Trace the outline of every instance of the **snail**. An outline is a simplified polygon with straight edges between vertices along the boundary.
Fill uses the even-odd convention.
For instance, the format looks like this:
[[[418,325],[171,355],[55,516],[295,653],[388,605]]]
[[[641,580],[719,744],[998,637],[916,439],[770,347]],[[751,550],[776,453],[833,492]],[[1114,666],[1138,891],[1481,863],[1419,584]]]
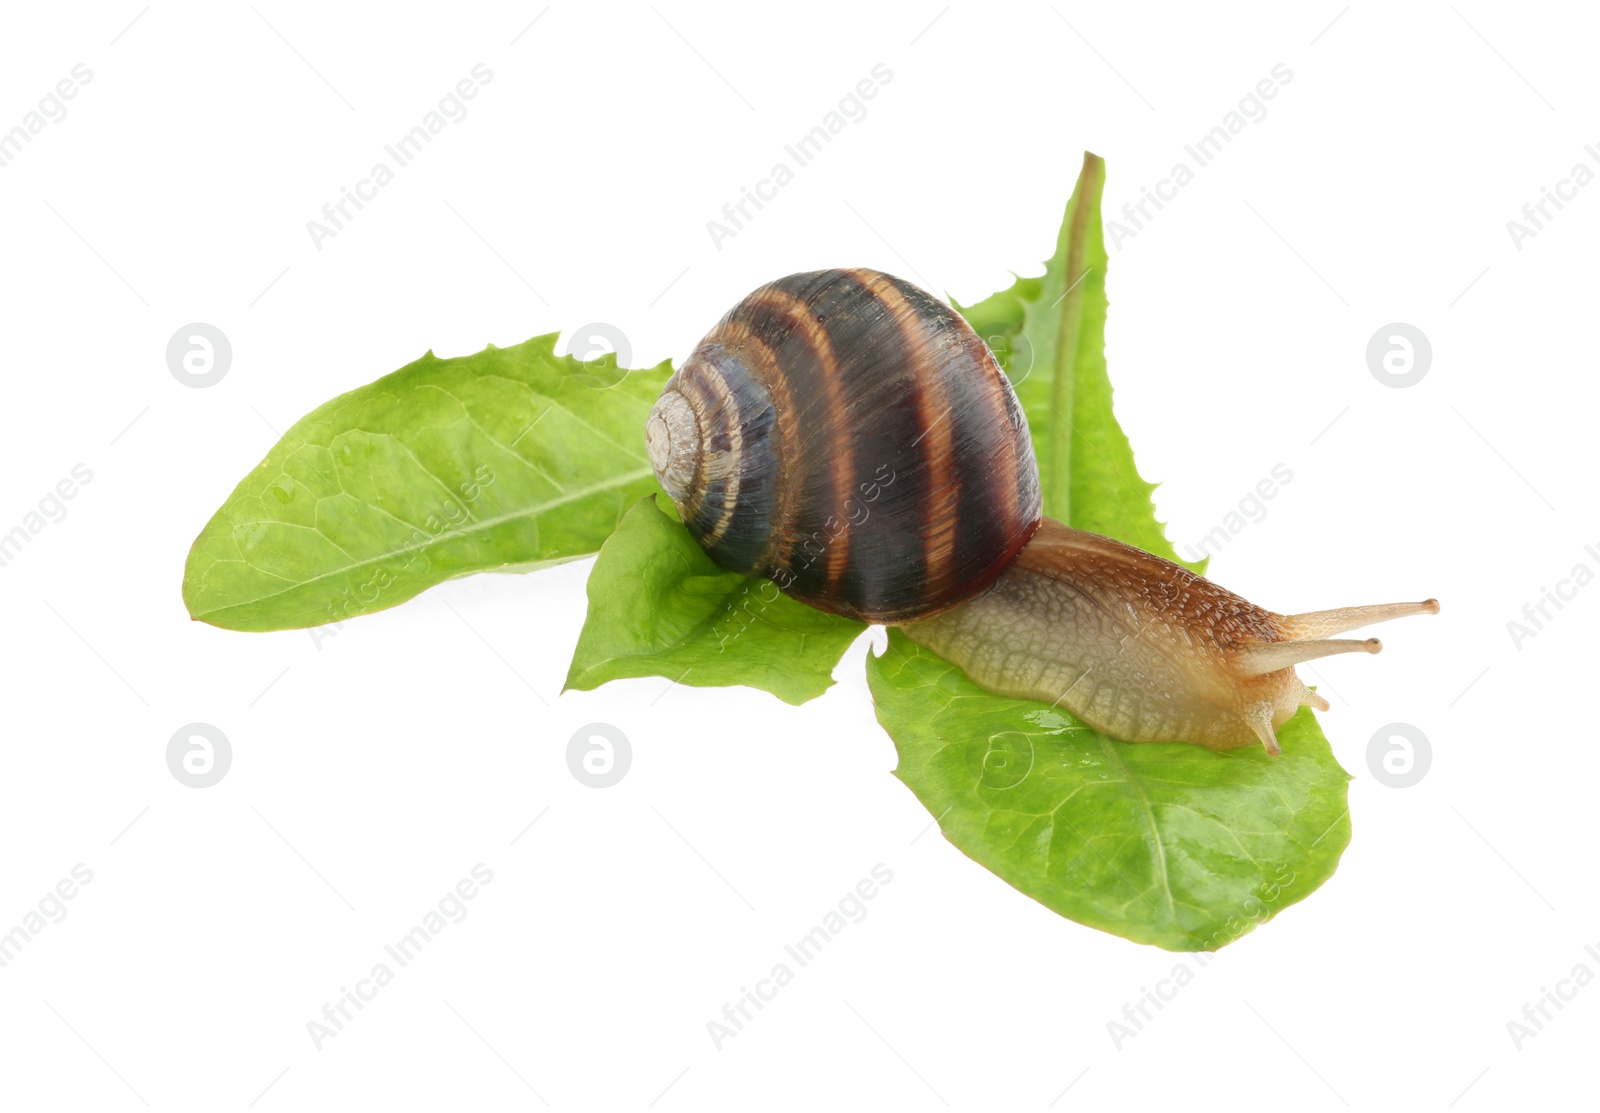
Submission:
[[[646,423],[646,446],[653,471],[697,543],[721,567],[773,580],[783,593],[819,609],[893,627],[964,670],[977,685],[1002,696],[1050,701],[1105,735],[1128,742],[1183,741],[1222,751],[1259,743],[1272,755],[1281,752],[1275,733],[1301,706],[1330,707],[1296,676],[1295,665],[1335,653],[1380,651],[1379,641],[1330,637],[1374,622],[1440,610],[1436,599],[1286,615],[1268,611],[1170,561],[1043,516],[1039,474],[1024,414],[1009,381],[986,345],[950,306],[911,283],[869,269],[798,273],[759,287],[729,311],[668,380]]]

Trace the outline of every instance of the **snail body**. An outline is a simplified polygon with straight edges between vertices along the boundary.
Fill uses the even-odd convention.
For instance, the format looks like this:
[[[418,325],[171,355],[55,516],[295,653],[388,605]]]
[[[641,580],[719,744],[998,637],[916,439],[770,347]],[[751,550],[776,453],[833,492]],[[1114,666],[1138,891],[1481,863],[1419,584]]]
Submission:
[[[1296,676],[1293,665],[1337,652],[1379,652],[1378,640],[1332,640],[1328,635],[1406,614],[1438,612],[1436,600],[1287,616],[1263,609],[1180,566],[1122,543],[1042,517],[1038,471],[1025,418],[1007,378],[984,343],[951,307],[909,282],[856,268],[794,274],[754,290],[719,322],[669,380],[647,423],[646,441],[652,467],[690,532],[718,565],[773,580],[784,593],[820,609],[902,628],[909,637],[961,667],[976,683],[998,694],[1062,705],[1096,730],[1127,742],[1185,741],[1222,751],[1259,742],[1276,755],[1275,731],[1301,706],[1329,707]]]

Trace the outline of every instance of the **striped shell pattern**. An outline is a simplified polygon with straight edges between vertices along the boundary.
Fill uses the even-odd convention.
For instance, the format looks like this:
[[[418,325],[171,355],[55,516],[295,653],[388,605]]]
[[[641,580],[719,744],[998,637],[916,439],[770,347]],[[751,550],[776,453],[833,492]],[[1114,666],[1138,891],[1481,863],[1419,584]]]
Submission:
[[[787,594],[819,609],[878,623],[905,622],[934,615],[980,593],[1010,564],[1038,526],[1041,512],[1039,477],[1025,418],[1006,377],[984,343],[951,307],[910,283],[872,270],[800,272],[756,289],[724,317],[669,380],[648,421],[646,440],[652,467],[694,537],[719,566],[770,578]]]

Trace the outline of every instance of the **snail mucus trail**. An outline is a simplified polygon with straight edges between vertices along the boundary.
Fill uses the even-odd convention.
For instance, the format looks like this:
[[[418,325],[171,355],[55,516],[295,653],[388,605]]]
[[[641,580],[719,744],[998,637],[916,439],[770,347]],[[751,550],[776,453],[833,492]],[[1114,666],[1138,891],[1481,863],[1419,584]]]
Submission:
[[[787,594],[815,608],[901,628],[908,637],[962,668],[976,683],[997,694],[1061,705],[1097,731],[1128,742],[1183,741],[1223,751],[1260,742],[1274,756],[1280,752],[1275,732],[1301,706],[1330,707],[1296,677],[1294,665],[1336,653],[1380,651],[1379,641],[1330,637],[1377,621],[1439,611],[1436,599],[1284,615],[1265,610],[1172,562],[1043,516],[1039,475],[1024,414],[1007,378],[982,340],[950,306],[912,284],[876,271],[856,269],[798,273],[759,287],[725,315],[668,381],[647,422],[646,441],[652,467],[690,532],[713,560],[725,568],[770,578]]]

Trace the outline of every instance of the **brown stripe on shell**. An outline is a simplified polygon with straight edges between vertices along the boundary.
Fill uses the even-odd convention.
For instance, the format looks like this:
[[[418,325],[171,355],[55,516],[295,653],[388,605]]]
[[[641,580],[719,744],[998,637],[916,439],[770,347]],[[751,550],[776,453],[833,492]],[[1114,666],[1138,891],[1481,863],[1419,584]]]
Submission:
[[[918,389],[916,401],[920,431],[915,445],[920,448],[930,476],[923,534],[926,585],[943,586],[955,555],[960,523],[957,510],[961,486],[954,462],[954,423],[950,411],[951,405],[941,375],[932,370],[913,376]],[[910,358],[929,365],[932,340],[919,315],[890,277],[865,268],[848,272],[885,306],[889,316],[903,333]]]
[[[708,361],[704,365],[706,379],[715,379],[716,387],[707,384],[707,389],[715,390],[718,402],[724,411],[724,419],[721,424],[729,437],[729,444],[722,512],[718,520],[702,541],[702,545],[709,547],[717,545],[726,534],[736,512],[743,471],[743,415],[737,395],[720,373],[716,365]]]
[[[829,470],[836,504],[842,511],[855,485],[854,461],[848,450],[848,419],[840,376],[838,357],[825,324],[816,319],[809,304],[794,294],[768,286],[753,293],[740,308],[759,309],[783,316],[793,327],[793,334],[814,356],[820,369],[829,428],[839,434],[837,439],[825,439],[818,443],[837,443],[841,449],[831,455]],[[826,591],[836,593],[849,562],[849,532],[838,532],[826,549]],[[794,422],[795,411],[778,409],[779,425]],[[789,553],[785,552],[782,560],[771,567],[787,567]],[[787,523],[793,520],[779,515],[777,521]]]
[[[742,359],[768,390],[776,413],[779,447],[783,459],[797,461],[801,451],[798,431],[793,426],[793,401],[787,377],[779,366],[776,355],[767,343],[755,335],[747,322],[729,319],[715,327],[702,343],[718,343],[736,357]],[[789,468],[779,468],[777,475],[777,487],[770,535],[766,548],[751,571],[755,574],[765,574],[776,568],[787,567],[793,542],[789,526],[794,520],[794,504],[798,491]]]
[[[999,428],[1015,427],[1016,416],[1010,403],[1015,397],[1008,378],[986,343],[973,331],[963,328],[962,335],[967,350],[975,365],[986,368],[990,373],[982,376],[985,398],[991,406],[994,420]],[[1016,521],[1024,509],[1020,506],[1020,463],[1014,452],[1000,452],[988,463],[997,481],[989,485],[991,496],[999,499],[1002,509],[1000,521]],[[1014,402],[1017,407],[1020,413],[1020,402]]]

